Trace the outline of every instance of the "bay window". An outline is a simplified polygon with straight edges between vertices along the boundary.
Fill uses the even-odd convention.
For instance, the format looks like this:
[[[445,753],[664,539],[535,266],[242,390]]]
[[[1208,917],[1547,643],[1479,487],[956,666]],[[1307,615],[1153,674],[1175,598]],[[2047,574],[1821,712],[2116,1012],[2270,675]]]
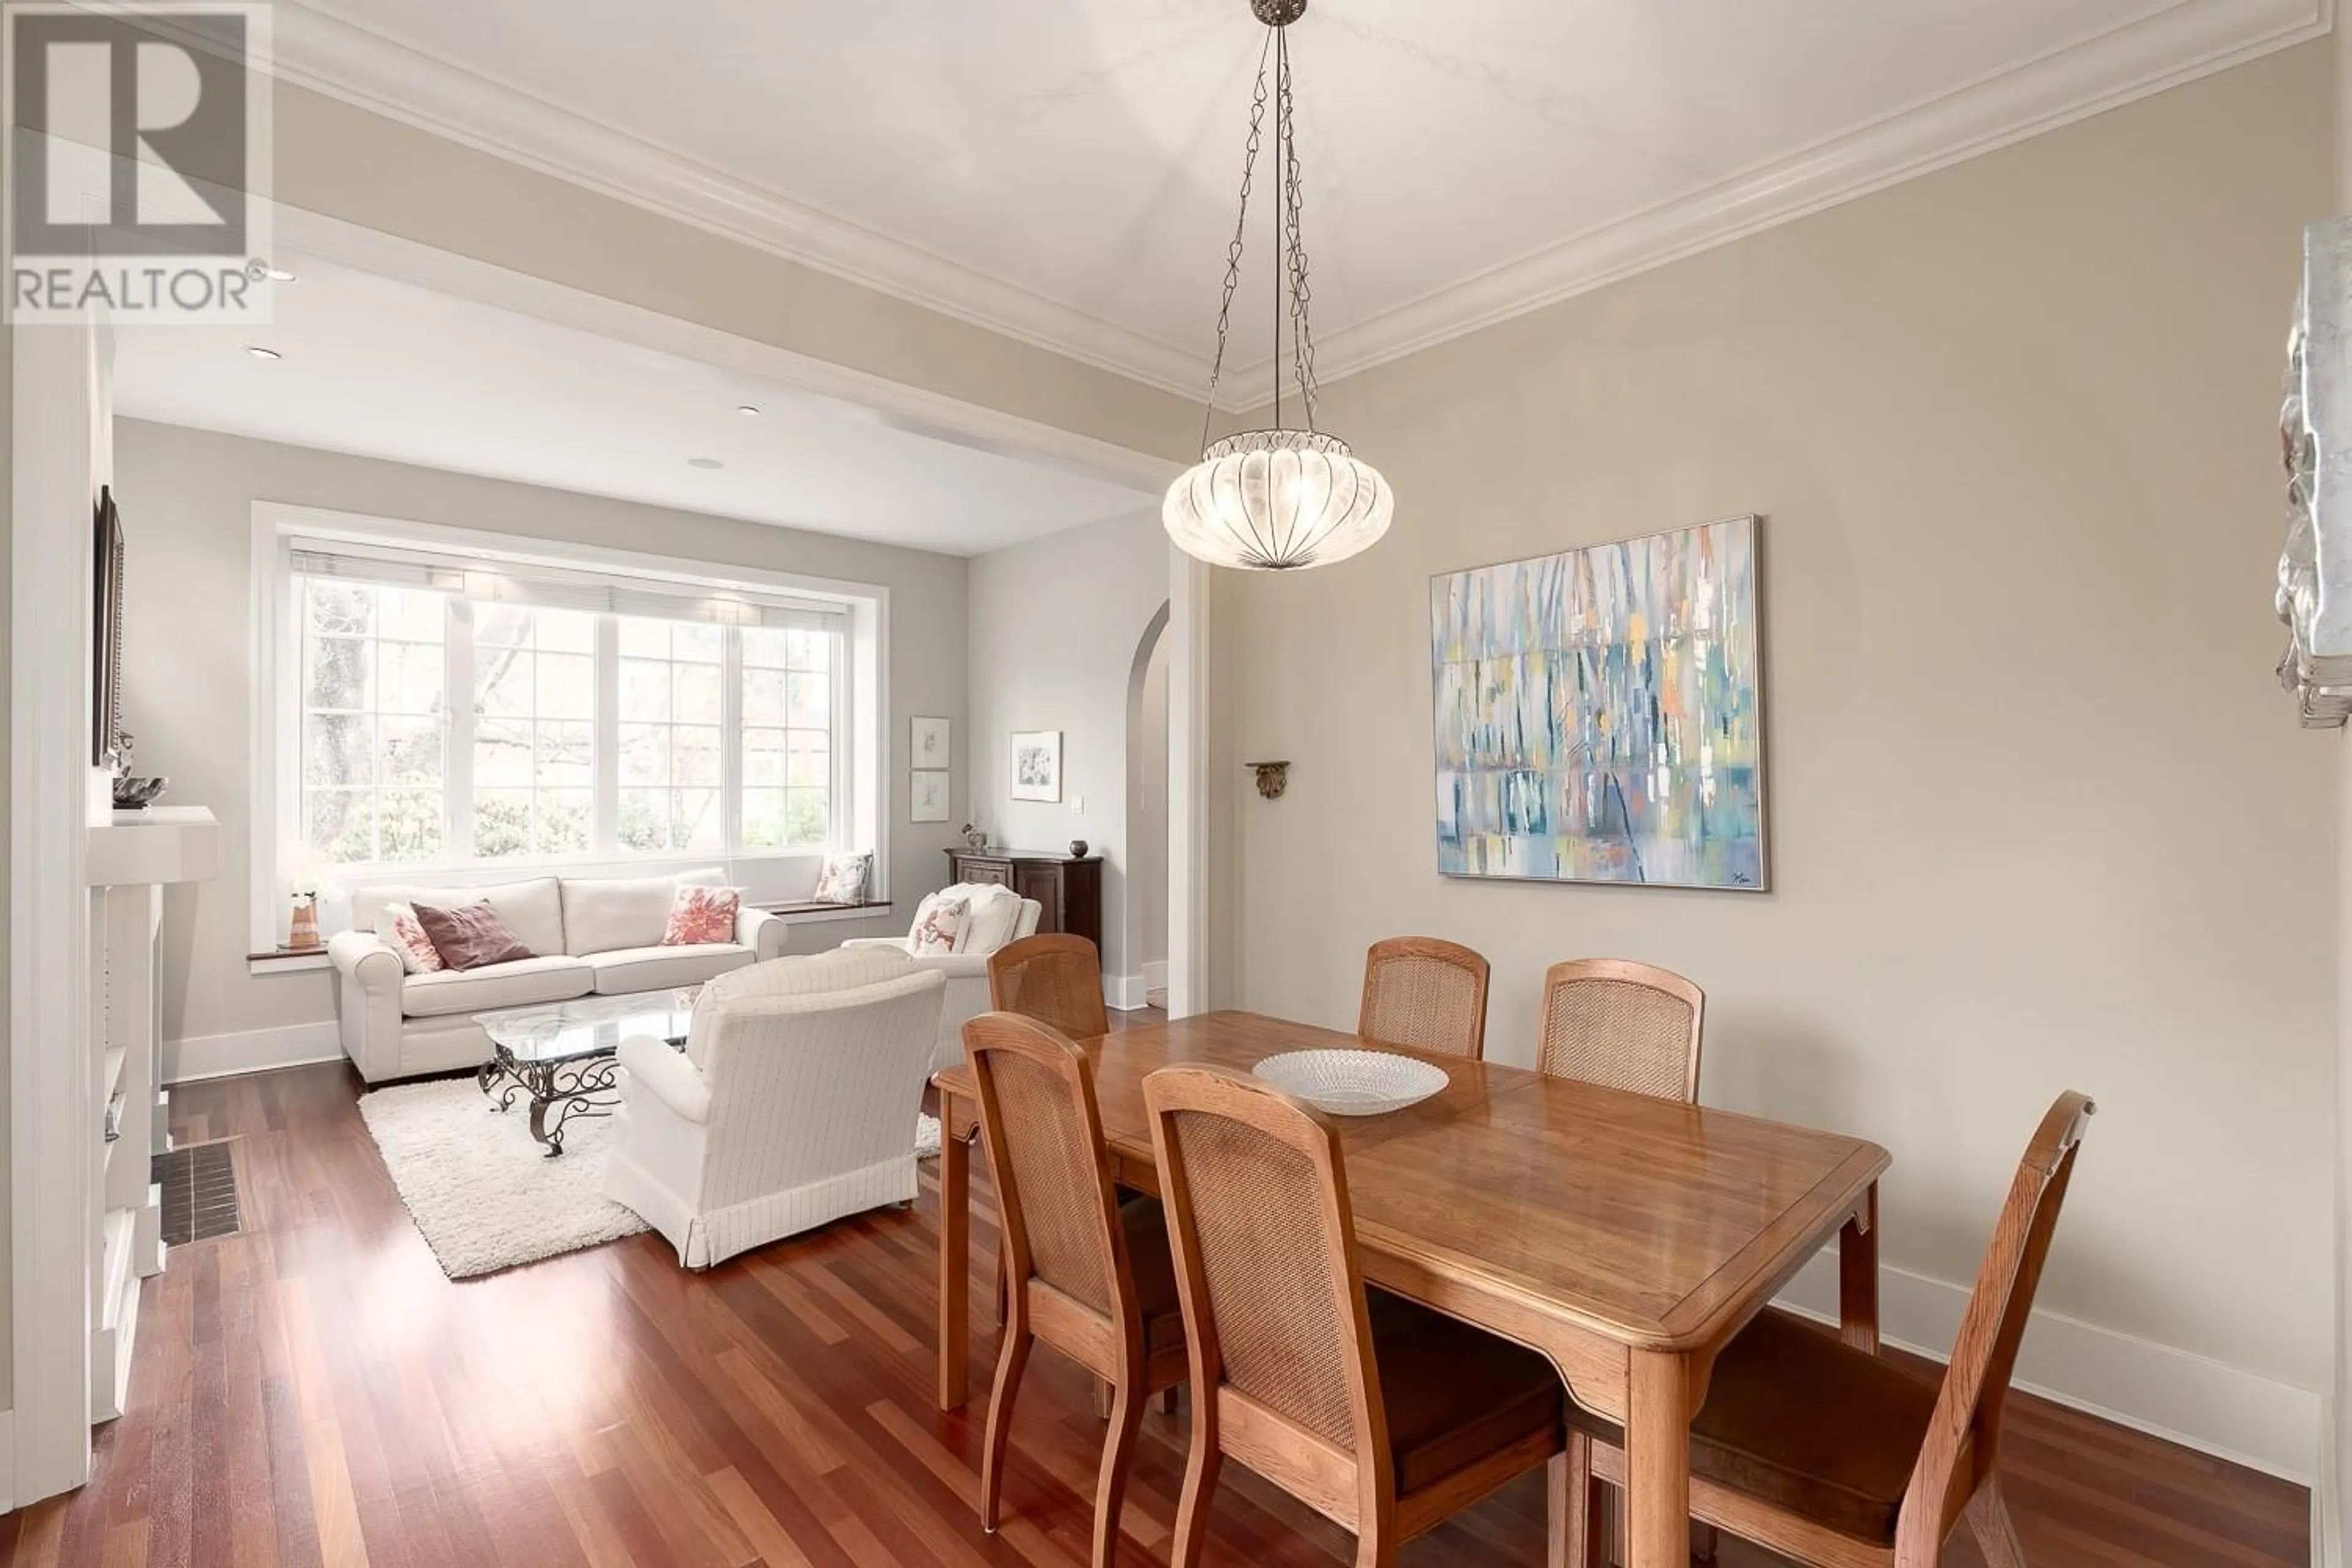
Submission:
[[[263,527],[257,509],[257,549],[272,551],[275,567],[257,579],[261,604],[257,700],[278,709],[261,732],[277,738],[264,805],[279,822],[268,881],[255,917],[260,930],[287,889],[308,881],[418,880],[429,871],[464,883],[551,869],[747,861],[785,868],[764,876],[736,870],[763,898],[803,897],[824,851],[876,848],[880,828],[879,591],[796,591],[793,580],[690,575],[680,562],[583,549],[580,560],[550,559],[557,545],[510,557],[454,546],[468,535],[412,524],[418,538],[311,537],[293,521]]]

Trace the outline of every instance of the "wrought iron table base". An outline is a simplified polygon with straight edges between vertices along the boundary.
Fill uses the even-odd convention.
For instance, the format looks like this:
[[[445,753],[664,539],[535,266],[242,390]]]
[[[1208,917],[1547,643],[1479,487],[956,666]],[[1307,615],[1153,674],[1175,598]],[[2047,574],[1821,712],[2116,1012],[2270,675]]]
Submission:
[[[546,1157],[554,1158],[562,1152],[564,1126],[575,1116],[609,1116],[617,1106],[617,1057],[612,1054],[555,1061],[519,1061],[505,1046],[498,1046],[494,1058],[478,1070],[478,1084],[485,1095],[495,1099],[497,1110],[509,1111],[520,1096],[530,1099],[531,1136],[546,1146]],[[502,1078],[509,1080],[502,1091],[494,1088]]]

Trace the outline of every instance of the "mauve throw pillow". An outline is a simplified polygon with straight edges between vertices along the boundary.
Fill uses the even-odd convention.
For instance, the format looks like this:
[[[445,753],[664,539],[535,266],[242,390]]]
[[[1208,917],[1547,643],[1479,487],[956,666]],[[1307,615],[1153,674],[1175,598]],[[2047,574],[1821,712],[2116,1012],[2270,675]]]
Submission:
[[[416,917],[446,965],[459,971],[533,957],[532,952],[521,943],[488,902],[452,911],[420,903],[414,905]]]

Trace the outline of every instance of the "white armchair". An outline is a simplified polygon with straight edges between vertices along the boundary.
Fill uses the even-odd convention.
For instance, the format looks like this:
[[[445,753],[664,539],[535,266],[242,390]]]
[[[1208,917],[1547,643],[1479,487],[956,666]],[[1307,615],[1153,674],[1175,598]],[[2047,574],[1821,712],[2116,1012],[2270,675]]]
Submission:
[[[961,1025],[990,1008],[986,964],[989,954],[1010,942],[1035,934],[1042,916],[1042,905],[997,884],[956,884],[925,898],[907,937],[851,939],[843,949],[887,950],[912,956],[914,963],[943,976],[948,983],[931,1064],[935,1072],[962,1060]],[[911,936],[935,900],[950,897],[966,897],[972,908],[950,953],[910,955]]]
[[[728,973],[704,987],[683,1052],[651,1037],[627,1039],[618,1052],[627,1077],[614,1131],[604,1189],[608,1196],[636,1212],[675,1245],[683,1266],[703,1268],[748,1249],[866,1209],[913,1200],[917,1191],[916,1129],[946,979],[899,952],[867,950],[780,959]]]

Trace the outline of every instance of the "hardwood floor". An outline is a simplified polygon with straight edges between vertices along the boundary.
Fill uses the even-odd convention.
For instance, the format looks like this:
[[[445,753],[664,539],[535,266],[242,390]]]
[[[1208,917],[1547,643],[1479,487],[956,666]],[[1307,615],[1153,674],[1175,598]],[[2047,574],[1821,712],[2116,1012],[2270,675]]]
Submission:
[[[982,1534],[973,1507],[984,1395],[951,1417],[931,1406],[935,1195],[766,1248],[702,1275],[682,1273],[667,1244],[649,1235],[459,1286],[446,1280],[404,1212],[353,1106],[359,1080],[340,1066],[185,1086],[173,1092],[174,1131],[183,1142],[234,1138],[247,1229],[173,1250],[167,1272],[146,1285],[129,1414],[100,1433],[93,1480],[83,1491],[0,1519],[0,1563],[95,1565],[621,1565],[1084,1564],[1100,1429],[1082,1375],[1048,1352],[1034,1360],[1016,1416],[1003,1532]],[[2302,1564],[2307,1562],[2305,1491],[2029,1398],[2011,1403],[2004,1479],[2034,1568]],[[1349,1537],[1229,1468],[1208,1562],[1279,1568],[1348,1561]],[[1406,1564],[1540,1563],[1541,1489],[1531,1477],[1403,1551]],[[1125,1562],[1164,1563],[1185,1448],[1184,1415],[1148,1415],[1126,1514]],[[982,1186],[975,1210],[975,1300],[987,1300],[994,1218]],[[1720,1562],[1739,1568],[1774,1561],[1726,1540]],[[1962,1531],[1945,1557],[1956,1568],[1981,1563]],[[973,1361],[988,1365],[994,1333],[981,1328]]]

